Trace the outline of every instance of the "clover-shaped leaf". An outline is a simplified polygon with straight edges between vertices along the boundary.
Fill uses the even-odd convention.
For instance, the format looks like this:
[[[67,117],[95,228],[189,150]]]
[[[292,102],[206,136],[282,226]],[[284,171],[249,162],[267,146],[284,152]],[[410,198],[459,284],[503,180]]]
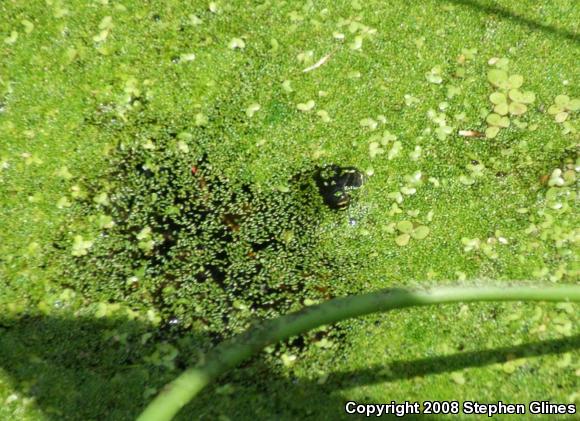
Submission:
[[[441,84],[443,80],[441,76],[441,67],[439,66],[434,66],[430,71],[425,73],[425,78],[426,78],[428,82],[436,84]]]
[[[413,186],[420,185],[421,183],[422,173],[421,171],[417,171],[411,175],[405,175],[404,178],[405,182]]]
[[[202,113],[197,113],[195,116],[195,120],[194,122],[195,126],[203,126],[207,125],[208,121],[209,121],[207,116],[206,116]]]
[[[109,201],[108,194],[105,192],[101,192],[100,194],[96,195],[93,199],[94,203],[95,203],[99,205],[105,206],[109,205]]]
[[[136,237],[138,240],[142,240],[147,239],[151,237],[152,229],[149,227],[144,227],[136,236]]]
[[[385,152],[383,148],[381,148],[378,142],[371,142],[369,145],[369,156],[372,158],[376,157],[376,156]]]
[[[499,69],[507,70],[509,65],[509,59],[505,58],[500,58],[494,57],[488,60],[488,65],[494,65]]]
[[[550,114],[555,115],[555,121],[558,123],[562,123],[566,121],[568,117],[570,112],[576,111],[580,109],[580,99],[572,99],[566,95],[559,95],[554,99],[554,104],[549,107],[548,112]]]
[[[291,86],[291,81],[289,80],[284,80],[282,83],[282,87],[285,92],[289,93],[293,92],[293,88]]]
[[[86,255],[93,244],[93,241],[88,240],[84,240],[82,236],[78,235],[74,237],[73,245],[71,254],[76,257],[78,257]]]
[[[473,177],[465,175],[460,175],[459,178],[459,180],[462,184],[467,185],[471,185],[475,183],[475,179]]]
[[[403,198],[402,194],[400,192],[396,191],[397,192],[392,192],[387,194],[387,198],[394,200],[398,203],[402,203],[404,199]]]
[[[459,61],[462,62],[466,60],[472,60],[474,59],[477,52],[477,49],[473,48],[469,49],[463,48],[461,52],[461,55]]]
[[[388,159],[391,160],[398,156],[402,148],[402,143],[399,141],[395,141],[391,149],[388,154]]]
[[[448,86],[447,91],[446,97],[449,99],[451,99],[457,95],[458,95],[461,93],[461,89],[459,87],[453,86]]]
[[[555,169],[551,174],[548,183],[548,185],[552,187],[554,186],[558,186],[558,187],[562,186],[566,183],[565,182],[564,178],[562,178],[562,170],[560,169]]]
[[[325,110],[319,110],[316,114],[320,117],[323,122],[327,123],[331,121],[331,119],[327,111]]]
[[[443,125],[435,129],[435,132],[439,140],[444,140],[447,136],[453,132],[453,127],[445,125]]]
[[[375,120],[371,118],[365,118],[361,120],[360,119],[360,124],[362,127],[366,127],[372,130],[376,129],[378,125],[378,122]]]
[[[411,238],[418,240],[423,239],[427,237],[430,231],[428,227],[420,225],[416,227],[412,222],[407,220],[403,220],[396,224],[396,229],[402,233],[395,239],[396,244],[400,246],[404,246],[408,244]]]
[[[485,165],[481,163],[477,163],[479,164],[468,164],[466,167],[471,173],[472,176],[477,177],[482,177],[483,175],[483,170],[485,169]]]
[[[73,176],[65,165],[55,172],[55,175],[64,179],[69,180],[73,178]]]
[[[529,91],[523,92],[517,89],[511,89],[509,92],[509,97],[512,101],[521,103],[526,104],[530,104],[534,102],[535,100],[535,95],[534,93]]]
[[[397,136],[393,134],[388,130],[385,130],[381,139],[380,140],[380,141],[383,146],[387,145],[390,141],[394,141],[397,140]]]
[[[315,105],[315,101],[314,100],[310,100],[305,103],[298,103],[297,105],[297,109],[303,112],[308,112],[312,110],[313,109]]]
[[[421,102],[419,99],[409,94],[405,94],[404,97],[405,104],[408,106],[412,106]]]
[[[478,250],[480,247],[481,241],[477,238],[472,239],[464,237],[460,240],[464,246],[464,250],[465,252],[469,252],[474,250]]]
[[[356,35],[352,43],[349,44],[349,48],[352,50],[360,50],[362,47],[364,38],[360,35]]]
[[[115,223],[112,217],[108,215],[100,214],[97,219],[97,222],[100,228],[107,229],[108,229],[112,228],[115,224]]]
[[[257,103],[251,103],[245,111],[246,115],[251,118],[259,109],[260,111],[260,105]]]

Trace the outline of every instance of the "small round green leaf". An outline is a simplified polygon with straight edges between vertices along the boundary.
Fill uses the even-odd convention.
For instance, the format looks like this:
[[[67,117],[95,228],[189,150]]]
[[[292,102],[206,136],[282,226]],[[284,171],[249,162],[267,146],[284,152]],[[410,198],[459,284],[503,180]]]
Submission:
[[[500,128],[496,126],[491,126],[493,127],[488,127],[485,131],[486,138],[487,138],[491,139],[496,137],[500,130]]]
[[[475,179],[472,177],[465,175],[460,175],[459,178],[459,180],[462,184],[467,185],[471,185],[475,183]]]
[[[495,64],[495,65],[497,68],[507,70],[507,69],[509,65],[509,59],[505,58],[499,58]]]
[[[509,87],[513,89],[516,89],[523,85],[524,77],[518,74],[513,74],[515,75],[511,75],[508,80],[509,82]]]
[[[515,115],[520,115],[524,114],[527,110],[527,106],[524,104],[517,102],[511,102],[509,106],[509,110],[510,114]]]
[[[555,115],[555,120],[557,123],[561,123],[565,121],[568,117],[568,113],[566,112],[561,112]]]
[[[522,96],[518,102],[524,103],[526,104],[530,104],[534,102],[536,98],[535,93],[530,91],[525,91],[527,92],[523,92]]]
[[[567,108],[570,102],[570,98],[566,95],[558,95],[555,99],[554,101],[556,105],[562,108]]]
[[[413,225],[411,221],[403,220],[405,221],[400,221],[397,225],[397,229],[402,232],[405,233],[410,233],[413,229]]]
[[[513,101],[520,102],[521,99],[523,95],[521,91],[518,89],[511,89],[508,94],[509,98]]]
[[[486,119],[487,123],[493,126],[500,126],[501,118],[502,117],[498,114],[492,113],[488,115]]]
[[[570,111],[576,111],[580,109],[580,99],[573,99],[568,103],[567,108]]]
[[[510,119],[507,117],[505,116],[500,119],[499,127],[506,128],[510,126]]]
[[[400,246],[405,246],[409,243],[410,239],[410,235],[406,233],[405,234],[399,235],[395,240],[396,244]]]
[[[490,101],[494,104],[499,105],[499,104],[506,103],[507,99],[505,94],[501,92],[493,92],[489,97]]]
[[[508,104],[504,102],[504,103],[499,104],[494,107],[494,112],[502,116],[504,116],[508,114]]]
[[[508,75],[506,71],[498,69],[493,69],[488,72],[487,78],[488,77],[489,82],[498,87],[503,88],[507,87],[508,83]]]
[[[417,240],[423,239],[427,237],[430,231],[428,227],[426,226],[419,226],[411,234],[414,239],[419,239]]]

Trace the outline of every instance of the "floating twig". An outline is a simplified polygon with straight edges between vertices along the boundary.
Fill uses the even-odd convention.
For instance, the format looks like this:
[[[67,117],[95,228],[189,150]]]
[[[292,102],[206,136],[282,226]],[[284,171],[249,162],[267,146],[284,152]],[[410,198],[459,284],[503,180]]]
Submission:
[[[303,70],[303,73],[305,73],[313,70],[321,66],[326,63],[328,59],[332,56],[332,53],[329,53],[321,58],[321,59],[311,66],[308,67]]]
[[[481,132],[472,130],[461,130],[457,133],[461,136],[468,137],[474,137],[478,138],[485,137],[485,134]]]

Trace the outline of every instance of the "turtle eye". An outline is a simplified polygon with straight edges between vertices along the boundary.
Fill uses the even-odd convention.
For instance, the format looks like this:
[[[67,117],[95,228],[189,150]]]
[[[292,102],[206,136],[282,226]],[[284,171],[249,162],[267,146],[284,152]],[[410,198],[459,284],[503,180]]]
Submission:
[[[350,201],[350,197],[345,195],[346,196],[340,197],[336,204],[338,208],[344,208],[348,205]]]

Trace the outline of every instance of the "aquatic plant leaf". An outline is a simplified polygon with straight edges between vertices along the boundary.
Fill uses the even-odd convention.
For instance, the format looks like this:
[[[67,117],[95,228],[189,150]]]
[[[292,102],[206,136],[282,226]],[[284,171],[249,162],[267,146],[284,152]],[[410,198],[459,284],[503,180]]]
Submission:
[[[298,103],[297,105],[297,109],[303,112],[308,112],[312,110],[315,106],[315,102],[314,100],[310,100],[305,103]]]
[[[492,103],[498,105],[504,103],[506,103],[507,99],[506,95],[504,93],[500,92],[492,92],[494,93],[490,94],[489,98]]]
[[[397,224],[397,229],[403,233],[409,233],[413,231],[413,223],[410,221],[405,220],[398,223]]]
[[[513,102],[509,104],[509,110],[510,114],[515,115],[520,115],[524,114],[527,110],[527,106],[524,104],[517,102]]]
[[[509,108],[508,104],[504,102],[504,103],[499,104],[494,107],[493,111],[501,116],[504,116],[508,114]]]
[[[566,108],[570,111],[578,111],[580,108],[580,99],[575,98],[575,99],[570,100]]]
[[[488,81],[494,85],[495,86],[500,88],[504,88],[508,86],[508,75],[506,71],[505,70],[497,69],[493,69],[488,72],[487,78],[488,76]]]
[[[500,128],[496,126],[491,126],[493,127],[488,127],[485,131],[485,137],[491,139],[496,137],[500,130]]]
[[[509,83],[509,87],[513,89],[516,89],[522,86],[524,80],[523,76],[522,76],[518,74],[514,74],[514,75],[509,76],[508,83]]]
[[[566,112],[561,112],[555,115],[555,121],[558,123],[562,123],[567,120],[569,114]]]
[[[229,48],[234,50],[237,49],[244,49],[246,45],[243,39],[239,38],[232,38],[229,43],[228,46]]]
[[[413,238],[418,240],[423,239],[427,237],[430,231],[428,227],[426,226],[419,226],[410,234]]]
[[[398,246],[407,246],[411,238],[409,234],[405,233],[396,237],[395,241]]]
[[[500,114],[490,113],[485,121],[492,126],[504,127],[509,127],[510,121],[509,123],[509,118],[498,115]]]
[[[559,95],[555,98],[554,102],[556,105],[562,108],[567,108],[570,102],[570,97],[566,95]]]

